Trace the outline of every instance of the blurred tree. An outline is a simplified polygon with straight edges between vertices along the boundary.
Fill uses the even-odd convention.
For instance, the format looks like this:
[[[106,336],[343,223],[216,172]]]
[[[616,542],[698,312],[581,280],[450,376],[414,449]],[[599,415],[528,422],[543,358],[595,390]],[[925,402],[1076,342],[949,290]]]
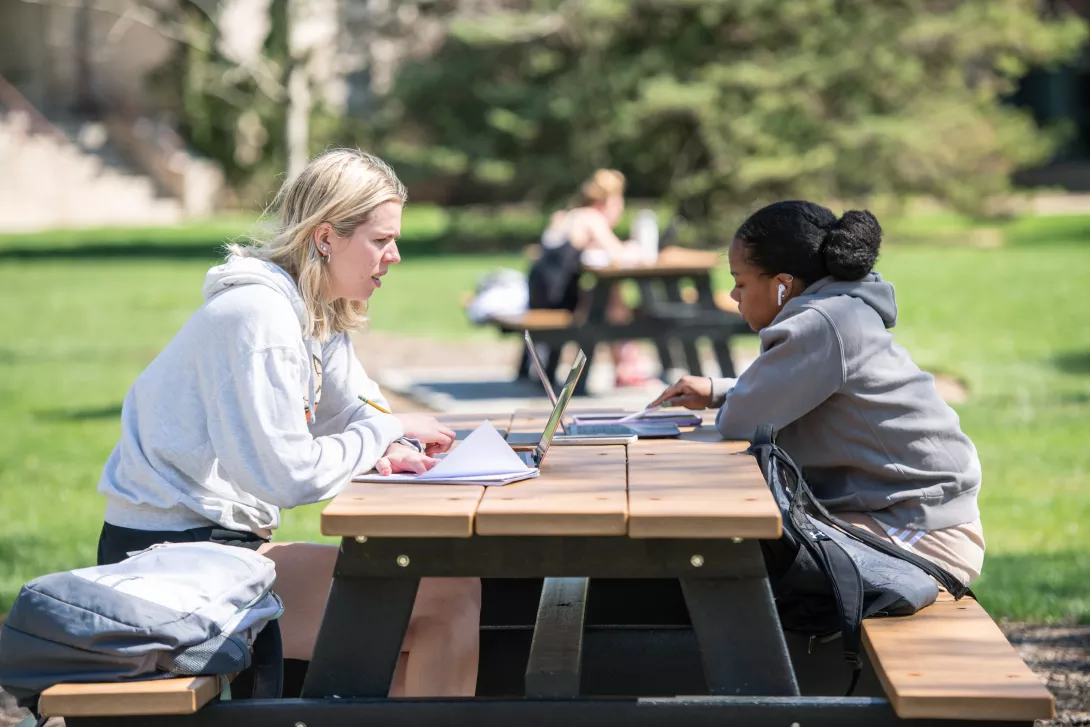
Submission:
[[[558,202],[596,166],[615,165],[629,174],[634,194],[667,197],[690,219],[716,223],[760,202],[780,198],[854,199],[877,196],[931,195],[963,209],[980,210],[989,198],[1005,190],[1012,170],[1045,159],[1057,134],[1036,129],[1026,113],[1001,102],[1027,68],[1071,58],[1085,40],[1084,22],[1043,14],[1037,0],[892,0],[880,4],[861,0],[510,0],[464,4],[451,14],[447,39],[433,56],[403,65],[376,124],[384,131],[381,149],[409,178],[444,175],[457,181],[458,202],[484,197]]]

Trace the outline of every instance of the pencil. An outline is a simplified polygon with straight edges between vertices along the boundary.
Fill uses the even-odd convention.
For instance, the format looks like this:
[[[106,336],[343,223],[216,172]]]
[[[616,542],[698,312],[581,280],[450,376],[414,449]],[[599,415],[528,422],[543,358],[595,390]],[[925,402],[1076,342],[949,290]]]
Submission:
[[[379,405],[367,398],[359,394],[358,397],[363,403],[372,407],[385,414],[391,414],[391,412],[385,408]]]

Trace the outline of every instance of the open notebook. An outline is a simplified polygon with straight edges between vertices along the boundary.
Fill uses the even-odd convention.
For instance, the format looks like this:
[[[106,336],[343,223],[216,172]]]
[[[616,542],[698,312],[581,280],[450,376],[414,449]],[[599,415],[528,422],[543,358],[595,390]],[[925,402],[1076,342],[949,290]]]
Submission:
[[[394,474],[385,476],[372,473],[357,476],[352,480],[358,482],[440,484],[502,485],[539,476],[537,452],[515,452],[487,419],[471,433],[457,446],[441,458],[440,462],[433,469],[421,474]]]

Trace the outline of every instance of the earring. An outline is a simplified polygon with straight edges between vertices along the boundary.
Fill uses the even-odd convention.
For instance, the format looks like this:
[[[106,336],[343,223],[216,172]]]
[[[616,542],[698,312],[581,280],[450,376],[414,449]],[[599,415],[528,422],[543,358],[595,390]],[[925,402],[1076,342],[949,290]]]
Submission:
[[[782,306],[784,302],[784,295],[786,291],[786,287],[782,282],[778,287],[778,305]]]
[[[324,253],[323,258],[323,262],[328,263],[331,259],[331,250],[328,248],[321,248],[321,252]]]

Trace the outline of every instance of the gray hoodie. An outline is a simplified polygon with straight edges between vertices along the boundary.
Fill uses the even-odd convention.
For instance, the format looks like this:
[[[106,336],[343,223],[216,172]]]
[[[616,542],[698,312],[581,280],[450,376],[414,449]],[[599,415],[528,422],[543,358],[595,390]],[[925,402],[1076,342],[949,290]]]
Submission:
[[[960,429],[958,415],[940,398],[931,375],[920,370],[888,330],[896,324],[897,312],[893,286],[874,272],[858,281],[819,280],[787,303],[769,326],[760,332],[761,354],[737,380],[713,380],[713,400],[721,407],[716,426],[726,438],[749,440],[760,423],[771,423],[779,432],[777,441],[802,469],[814,493],[832,511],[869,512],[889,527],[934,530],[971,522],[978,518],[977,498],[982,474],[974,445]]]
[[[345,333],[323,343],[303,337],[308,314],[293,280],[278,266],[256,259],[234,257],[208,272],[204,287],[206,301],[136,380],[123,402],[121,438],[106,463],[98,489],[108,499],[104,519],[113,525],[144,530],[179,530],[216,524],[229,529],[250,531],[266,537],[279,525],[279,510],[332,498],[355,475],[370,471],[392,441],[404,435],[400,420],[363,405],[356,396],[362,394],[386,406],[377,386],[366,376]]]

